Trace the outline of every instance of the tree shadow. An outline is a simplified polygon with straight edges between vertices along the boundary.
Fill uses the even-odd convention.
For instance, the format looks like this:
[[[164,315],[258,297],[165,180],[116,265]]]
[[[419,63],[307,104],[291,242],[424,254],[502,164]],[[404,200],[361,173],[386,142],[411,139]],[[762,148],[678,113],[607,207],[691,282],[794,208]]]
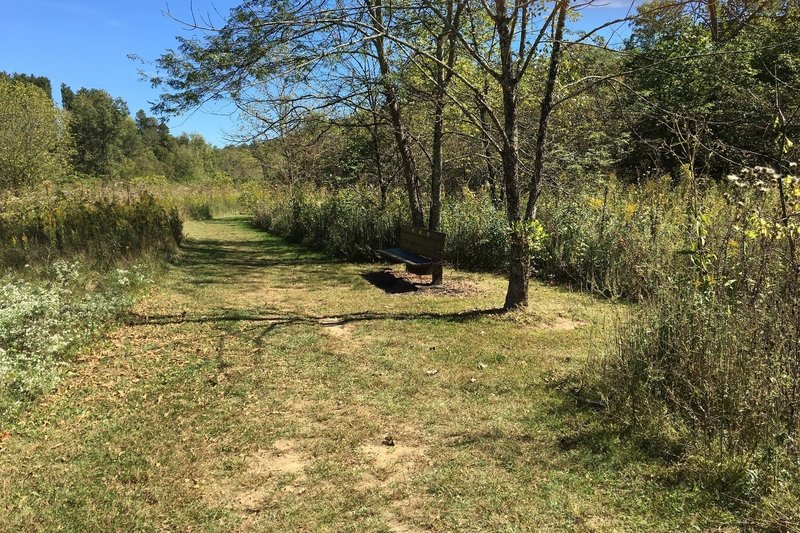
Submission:
[[[186,312],[167,314],[146,314],[135,312],[129,312],[124,319],[125,326],[168,326],[166,325],[244,322],[254,323],[254,330],[261,323],[266,323],[271,332],[274,328],[300,324],[325,326],[330,324],[343,325],[355,323],[388,320],[397,321],[436,320],[463,323],[505,313],[502,308],[488,308],[446,313],[425,312],[419,313],[408,312],[388,313],[366,311],[336,315],[321,315],[294,313],[272,309],[266,309],[261,312],[251,310],[247,311],[224,309],[215,313],[191,314]]]
[[[305,251],[279,241],[267,240],[231,240],[207,238],[195,238],[186,240],[181,246],[181,255],[176,263],[190,275],[188,282],[194,285],[207,285],[225,282],[233,278],[244,279],[263,270],[279,268],[292,269],[294,274],[301,274],[308,270],[314,270],[314,277],[323,277],[324,273],[319,271],[318,267],[337,263],[338,261],[323,257],[316,253]],[[300,270],[296,267],[308,267]]]
[[[395,276],[390,269],[386,269],[379,271],[364,272],[360,276],[372,285],[388,294],[401,294],[415,292],[419,290],[419,285],[402,278]]]

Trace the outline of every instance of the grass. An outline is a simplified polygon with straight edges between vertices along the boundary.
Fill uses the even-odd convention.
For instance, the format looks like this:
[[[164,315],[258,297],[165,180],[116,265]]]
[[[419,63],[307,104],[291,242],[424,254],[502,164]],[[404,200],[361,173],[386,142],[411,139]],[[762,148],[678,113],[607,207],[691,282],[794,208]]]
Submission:
[[[596,413],[578,406],[568,391],[571,375],[581,368],[618,308],[587,296],[544,285],[533,285],[530,311],[508,316],[494,312],[505,294],[502,277],[445,270],[448,289],[390,293],[374,283],[379,266],[336,262],[251,229],[244,218],[227,218],[186,224],[187,239],[180,258],[118,328],[79,354],[71,376],[9,429],[0,446],[0,530],[408,531],[667,530],[735,526],[734,515],[703,492],[670,477],[671,466],[607,427]],[[381,443],[390,434],[396,443],[392,448]]]

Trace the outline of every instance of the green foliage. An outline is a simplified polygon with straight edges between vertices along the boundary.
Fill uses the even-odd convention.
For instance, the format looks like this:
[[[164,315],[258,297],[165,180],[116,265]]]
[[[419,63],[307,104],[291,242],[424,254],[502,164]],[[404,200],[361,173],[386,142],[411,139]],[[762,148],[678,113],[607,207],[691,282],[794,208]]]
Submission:
[[[630,130],[635,140],[620,167],[625,174],[635,173],[643,177],[648,169],[663,169],[678,177],[681,166],[689,164],[693,173],[704,173],[719,179],[739,166],[773,164],[776,152],[773,140],[776,133],[773,123],[776,116],[795,117],[800,101],[797,86],[800,76],[797,59],[800,53],[800,43],[794,38],[800,30],[800,10],[794,5],[782,13],[777,12],[774,5],[764,4],[762,13],[748,13],[746,5],[725,12],[728,2],[720,2],[722,12],[731,19],[722,21],[722,28],[716,37],[706,23],[701,25],[693,14],[680,12],[678,5],[637,21],[626,52],[625,67],[631,71],[626,81],[630,88],[625,111],[635,120]],[[793,118],[784,125],[792,139],[800,133],[800,122]],[[656,3],[651,2],[640,7],[645,10]],[[736,20],[737,13],[746,20]]]
[[[356,189],[332,193],[297,189],[291,194],[286,189],[276,188],[265,191],[253,191],[246,196],[245,205],[254,215],[254,223],[257,227],[334,256],[350,260],[376,260],[380,249],[396,246],[399,240],[400,226],[410,223],[406,203],[401,194],[391,194],[384,209],[368,190]],[[487,196],[467,193],[462,201],[448,203],[443,214],[442,229],[447,235],[445,246],[445,260],[461,268],[492,270],[496,271],[505,268],[505,250],[507,246],[507,225],[504,214],[496,210]]]
[[[568,194],[545,194],[541,199],[539,218],[548,236],[544,241],[540,259],[534,265],[541,277],[567,282],[588,290],[611,296],[635,300],[645,298],[653,293],[661,278],[672,270],[676,252],[683,240],[683,195],[681,191],[673,191],[665,181],[652,181],[642,186],[625,185],[610,177],[603,183]]]
[[[191,135],[184,134],[175,140],[172,151],[167,156],[167,163],[171,171],[171,177],[177,181],[195,181],[208,179],[214,176],[213,150],[200,135],[195,134]]]
[[[52,102],[39,87],[19,81],[9,81],[0,76],[0,190],[57,178],[65,174],[67,167],[66,159],[68,142],[65,132],[65,117],[53,106]]]
[[[120,156],[123,131],[128,112],[126,103],[119,98],[115,99],[105,90],[81,88],[74,96],[66,108],[70,113],[69,129],[76,147],[73,158],[73,164],[78,171],[90,176],[103,177],[111,177],[113,166]]]
[[[13,419],[33,400],[52,390],[65,371],[65,363],[74,350],[88,341],[118,313],[131,304],[133,291],[147,283],[146,277],[138,267],[114,270],[102,276],[88,271],[79,264],[57,261],[46,269],[33,281],[17,275],[6,275],[0,279],[0,427],[8,427]],[[87,289],[89,279],[93,288]]]
[[[182,236],[182,224],[177,209],[165,206],[147,192],[130,192],[126,194],[110,190],[76,186],[69,189],[55,192],[43,191],[23,193],[17,196],[8,196],[0,200],[0,265],[17,267],[43,261],[55,257],[84,257],[88,263],[94,266],[106,267],[121,259],[135,257],[145,252],[171,253]]]
[[[263,191],[251,191],[245,200],[245,205],[253,214],[256,227],[267,230],[295,242],[324,251],[335,257],[354,260],[359,259],[374,260],[377,256],[377,250],[395,245],[399,236],[400,225],[407,219],[403,199],[394,195],[383,211],[365,190],[349,190],[336,193],[314,192],[296,189],[292,192],[278,188]]]
[[[37,76],[32,74],[16,73],[10,73],[0,71],[0,80],[22,83],[35,86],[41,89],[52,103],[53,99],[52,90],[52,85],[50,79],[45,76]]]
[[[777,529],[800,521],[799,509],[784,507],[800,486],[798,432],[800,428],[800,411],[797,406],[800,389],[800,290],[796,241],[800,233],[796,216],[800,211],[800,180],[759,168],[732,177],[723,199],[709,192],[697,198],[698,214],[691,217],[683,240],[681,260],[675,259],[656,285],[653,297],[621,327],[611,349],[598,368],[596,388],[613,416],[651,441],[672,444],[660,446],[685,463],[687,474],[728,501],[753,503],[759,518]],[[765,497],[770,504],[758,504]]]
[[[508,226],[505,214],[496,209],[487,194],[464,191],[460,201],[447,201],[443,212],[441,229],[446,235],[446,257],[449,262],[460,267],[478,270],[497,271],[505,269],[508,250],[507,234]]]

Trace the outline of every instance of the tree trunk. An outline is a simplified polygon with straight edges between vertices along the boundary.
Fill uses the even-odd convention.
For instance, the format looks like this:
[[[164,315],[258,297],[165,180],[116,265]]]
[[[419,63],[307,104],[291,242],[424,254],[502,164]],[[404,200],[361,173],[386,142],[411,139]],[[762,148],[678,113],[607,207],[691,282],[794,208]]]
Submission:
[[[444,134],[444,120],[445,98],[457,57],[457,48],[453,32],[459,25],[461,11],[463,4],[459,4],[458,8],[454,8],[454,0],[450,0],[447,4],[447,21],[443,32],[436,37],[436,87],[434,91],[434,125],[432,147],[431,202],[429,216],[429,230],[438,232],[441,219],[442,189],[443,163],[442,158],[442,145]],[[445,60],[448,66],[445,70]]]
[[[509,263],[509,283],[504,306],[504,310],[512,310],[528,306],[528,298],[530,271],[530,252],[527,237],[521,227],[518,226],[512,230],[510,238]]]
[[[707,7],[709,19],[709,24],[711,32],[712,41],[715,42],[719,41],[720,35],[719,28],[718,9],[718,5],[717,0],[707,0]]]
[[[381,74],[381,84],[392,124],[397,147],[400,157],[402,170],[405,180],[413,227],[425,228],[420,190],[415,161],[408,133],[404,125],[396,89],[390,79],[391,70],[386,56],[384,35],[387,31],[383,22],[382,0],[366,0],[377,36],[372,40],[375,50]]]
[[[501,156],[506,197],[507,218],[511,229],[509,257],[509,283],[504,306],[507,311],[526,306],[528,302],[528,278],[530,270],[530,258],[525,244],[527,240],[521,218],[520,205],[520,194],[518,182],[519,149],[518,130],[518,106],[517,93],[518,81],[515,62],[513,58],[514,33],[510,18],[506,13],[506,3],[502,0],[497,0],[497,13],[496,26],[499,39],[501,60],[501,76],[500,81],[503,97],[503,126],[504,136]]]
[[[528,279],[530,272],[530,257],[527,245],[527,240],[521,220],[520,205],[520,194],[518,184],[518,136],[516,84],[510,83],[503,86],[504,116],[505,137],[502,155],[503,171],[506,195],[507,218],[511,228],[509,258],[509,283],[505,301],[504,309],[509,310],[527,306],[528,302]]]
[[[373,142],[374,153],[376,169],[376,176],[380,192],[380,210],[382,211],[386,208],[389,183],[384,174],[381,154],[380,149],[379,132],[379,126],[376,119],[369,129]]]
[[[542,187],[541,180],[547,131],[550,116],[552,112],[552,103],[560,60],[561,43],[567,12],[568,0],[560,0],[558,6],[558,14],[551,54],[547,80],[540,110],[539,124],[536,142],[534,166],[531,181],[531,187],[526,210],[526,220],[536,220],[536,208]]]
[[[481,141],[483,150],[483,154],[486,161],[487,173],[487,182],[489,186],[492,200],[494,206],[499,209],[505,201],[503,184],[497,182],[497,172],[491,158],[496,154],[492,149],[489,137],[489,124],[486,118],[486,108],[477,97],[476,100],[481,129]],[[489,90],[488,80],[484,80],[483,95],[484,100],[486,100]]]
[[[444,129],[443,119],[444,105],[443,101],[444,95],[437,92],[435,103],[432,151],[431,197],[431,202],[429,216],[429,230],[438,232],[441,218],[441,205],[442,183],[443,166],[442,159],[442,144]]]

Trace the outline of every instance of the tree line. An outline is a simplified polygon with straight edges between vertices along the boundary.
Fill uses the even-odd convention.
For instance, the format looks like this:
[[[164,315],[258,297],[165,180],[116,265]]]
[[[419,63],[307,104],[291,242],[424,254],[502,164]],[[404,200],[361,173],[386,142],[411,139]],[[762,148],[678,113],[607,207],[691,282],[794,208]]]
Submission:
[[[0,189],[10,189],[33,185],[45,180],[60,181],[83,177],[111,180],[123,180],[144,176],[163,176],[174,181],[245,179],[262,175],[259,162],[253,154],[257,147],[231,145],[223,148],[212,147],[200,134],[173,135],[165,121],[140,110],[131,116],[127,103],[121,98],[115,98],[104,89],[82,88],[76,91],[64,83],[60,87],[61,106],[55,104],[51,82],[47,77],[17,73],[0,73]]]

